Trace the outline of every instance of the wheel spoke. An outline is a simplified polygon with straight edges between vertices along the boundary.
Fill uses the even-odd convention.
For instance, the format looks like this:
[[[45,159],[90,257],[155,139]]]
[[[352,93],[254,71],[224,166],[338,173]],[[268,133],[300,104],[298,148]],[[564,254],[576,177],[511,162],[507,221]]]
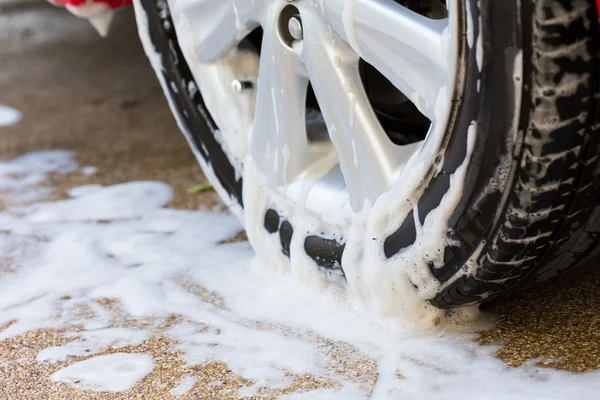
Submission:
[[[289,182],[307,167],[311,158],[307,140],[305,114],[306,110],[306,95],[308,80],[301,65],[298,54],[282,42],[276,32],[273,23],[263,26],[264,31],[259,70],[257,103],[252,133],[251,152],[256,163],[272,185],[280,185]]]
[[[358,70],[358,58],[353,50],[344,43],[336,43],[332,34],[319,20],[309,14],[303,19],[305,31],[310,32],[310,36],[305,38],[303,55],[310,80],[328,128],[350,196],[353,209],[361,209],[366,199],[373,201],[382,193],[388,190],[404,157],[399,154],[404,149],[393,144],[381,126],[371,107],[363,88]]]
[[[401,91],[430,119],[434,119],[434,109],[439,91],[448,81],[448,57],[445,30],[449,20],[433,20],[416,13],[391,0],[328,0],[325,4],[325,16],[332,27],[362,58],[385,76]]]
[[[244,0],[168,0],[180,44],[189,63],[189,57],[194,55],[197,60],[204,63],[213,62],[225,54],[258,25],[255,21],[252,2]]]

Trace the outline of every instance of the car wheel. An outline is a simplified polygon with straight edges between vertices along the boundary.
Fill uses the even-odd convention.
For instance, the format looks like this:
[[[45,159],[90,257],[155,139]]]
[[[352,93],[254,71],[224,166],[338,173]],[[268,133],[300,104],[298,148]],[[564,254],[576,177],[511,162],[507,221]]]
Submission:
[[[599,154],[598,125],[598,18],[594,0],[478,0],[351,0],[139,0],[135,3],[140,36],[179,124],[206,173],[225,202],[241,219],[257,252],[290,270],[301,280],[342,283],[355,296],[391,312],[412,295],[442,309],[475,304],[573,270],[599,253],[600,213],[597,200]]]

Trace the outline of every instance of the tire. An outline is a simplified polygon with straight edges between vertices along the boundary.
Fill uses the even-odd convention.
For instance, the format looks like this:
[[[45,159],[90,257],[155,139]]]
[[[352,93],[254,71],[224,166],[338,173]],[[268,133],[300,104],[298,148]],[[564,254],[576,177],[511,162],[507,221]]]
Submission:
[[[379,197],[370,212],[389,217],[378,225],[364,212],[347,224],[326,221],[321,217],[298,216],[298,210],[273,200],[257,200],[256,179],[250,172],[246,160],[232,157],[219,138],[219,129],[204,100],[180,44],[166,0],[140,0],[135,3],[140,36],[180,126],[207,175],[229,207],[245,225],[255,249],[283,263],[301,264],[332,281],[341,282],[363,297],[384,297],[380,302],[402,301],[396,290],[414,291],[418,297],[441,309],[474,305],[580,268],[599,254],[600,212],[597,199],[599,164],[598,54],[600,49],[597,13],[594,0],[489,0],[459,2],[456,19],[462,30],[456,45],[459,58],[451,101],[452,105],[437,152],[418,183],[417,195],[409,200]],[[261,185],[263,197],[277,197],[268,185]],[[406,274],[407,280],[395,279]],[[447,204],[445,215],[440,211]]]

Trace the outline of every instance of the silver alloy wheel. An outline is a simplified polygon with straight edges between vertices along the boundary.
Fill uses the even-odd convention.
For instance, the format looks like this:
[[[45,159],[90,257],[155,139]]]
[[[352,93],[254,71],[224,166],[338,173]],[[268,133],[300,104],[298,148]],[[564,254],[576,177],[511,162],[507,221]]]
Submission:
[[[447,1],[448,18],[435,20],[418,14],[392,0],[168,0],[169,6],[182,51],[204,98],[208,109],[220,130],[219,140],[232,159],[243,160],[249,152],[269,184],[311,211],[323,213],[334,208],[349,214],[361,210],[365,202],[372,203],[383,193],[389,190],[410,158],[425,155],[424,162],[432,162],[447,124],[449,95],[453,90],[457,64],[456,35],[452,0]],[[361,58],[379,71],[415,105],[432,123],[425,141],[401,146],[392,142],[378,120],[361,82],[358,65]],[[261,54],[237,45],[258,26],[263,28]],[[306,115],[306,93],[310,81],[320,107],[321,115]],[[309,141],[309,135],[318,135],[318,129],[327,131],[330,141]]]

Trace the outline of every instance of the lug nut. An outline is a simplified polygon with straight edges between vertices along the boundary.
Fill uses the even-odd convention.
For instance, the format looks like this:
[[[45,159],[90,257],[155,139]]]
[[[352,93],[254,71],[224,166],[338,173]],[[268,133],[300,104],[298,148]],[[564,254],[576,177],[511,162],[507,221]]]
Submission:
[[[236,93],[241,93],[246,90],[250,89],[253,87],[253,83],[251,81],[247,80],[233,80],[231,83],[231,87],[235,94]]]
[[[301,19],[299,15],[296,15],[289,19],[288,24],[288,29],[291,36],[296,40],[302,40],[303,36],[303,31]]]

